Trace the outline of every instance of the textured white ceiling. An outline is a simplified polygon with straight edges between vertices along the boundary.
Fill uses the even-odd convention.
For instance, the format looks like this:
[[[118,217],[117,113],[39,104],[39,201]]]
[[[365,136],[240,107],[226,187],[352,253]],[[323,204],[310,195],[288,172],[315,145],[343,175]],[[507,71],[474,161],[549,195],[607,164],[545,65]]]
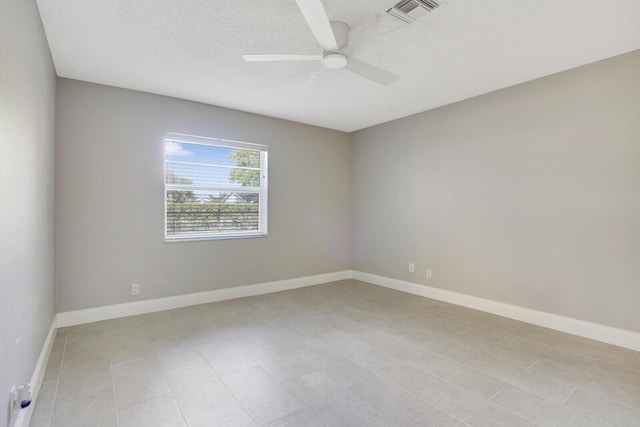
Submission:
[[[398,75],[400,79],[391,86],[383,87],[343,70],[329,70],[314,62],[286,63],[245,63],[240,55],[252,53],[321,53],[294,0],[37,0],[58,76],[187,99],[345,131],[352,131],[433,108],[640,48],[640,0],[485,0],[440,0],[441,6],[410,26],[396,20],[384,12],[398,0],[323,0],[329,19],[347,22],[352,27],[350,55]],[[312,85],[305,83],[315,72],[317,76]]]

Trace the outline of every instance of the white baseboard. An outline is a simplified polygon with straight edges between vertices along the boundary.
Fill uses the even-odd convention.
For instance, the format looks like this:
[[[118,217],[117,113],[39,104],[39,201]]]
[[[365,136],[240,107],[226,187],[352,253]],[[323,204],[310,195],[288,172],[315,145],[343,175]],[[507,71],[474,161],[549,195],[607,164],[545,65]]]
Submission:
[[[32,392],[32,403],[26,408],[19,411],[15,422],[14,427],[28,427],[34,410],[45,373],[48,361],[54,342],[57,328],[56,317],[54,317],[40,354],[30,381]]]
[[[404,292],[482,311],[575,335],[631,349],[640,352],[640,333],[611,327],[600,324],[504,303],[428,286],[358,271],[352,271],[352,278],[358,280]]]
[[[220,289],[215,290],[133,302],[59,313],[57,315],[57,327],[64,327],[129,316],[213,302],[258,295],[321,284],[351,278],[351,270],[342,271],[270,282]]]

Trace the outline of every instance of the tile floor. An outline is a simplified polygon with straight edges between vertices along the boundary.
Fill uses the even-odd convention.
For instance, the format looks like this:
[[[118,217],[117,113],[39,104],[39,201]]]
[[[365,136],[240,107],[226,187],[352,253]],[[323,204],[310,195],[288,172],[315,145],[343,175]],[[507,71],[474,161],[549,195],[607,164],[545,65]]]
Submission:
[[[88,324],[58,330],[31,426],[121,426],[192,426],[362,426],[373,427],[428,426],[640,426],[640,353],[479,312],[350,280],[290,291]]]

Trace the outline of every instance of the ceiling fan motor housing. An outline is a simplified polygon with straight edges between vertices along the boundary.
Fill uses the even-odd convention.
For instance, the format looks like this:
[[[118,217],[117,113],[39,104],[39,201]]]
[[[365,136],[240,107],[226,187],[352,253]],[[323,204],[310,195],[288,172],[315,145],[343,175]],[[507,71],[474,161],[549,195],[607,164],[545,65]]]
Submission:
[[[348,44],[349,27],[346,23],[338,21],[332,21],[330,23],[336,42],[338,50],[345,48]],[[322,63],[329,68],[342,68],[346,66],[348,58],[340,52],[326,52],[323,56]]]
[[[343,54],[336,52],[332,52],[334,53],[329,53],[324,55],[322,61],[325,66],[329,68],[342,68],[346,66],[347,62],[347,57]]]

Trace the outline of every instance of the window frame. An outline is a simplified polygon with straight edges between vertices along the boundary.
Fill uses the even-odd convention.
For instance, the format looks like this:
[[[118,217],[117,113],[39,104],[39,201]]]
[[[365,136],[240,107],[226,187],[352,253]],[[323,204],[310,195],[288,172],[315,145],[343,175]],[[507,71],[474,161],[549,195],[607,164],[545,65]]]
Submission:
[[[255,238],[268,236],[268,149],[267,145],[209,137],[184,134],[172,132],[166,132],[163,139],[163,172],[164,192],[163,197],[164,203],[164,239],[165,243],[175,242]],[[194,186],[167,183],[167,163],[168,163],[166,147],[168,142],[183,144],[202,145],[216,147],[260,151],[260,186],[247,188],[240,190],[234,187],[212,186],[204,186],[195,188],[219,191],[259,193],[258,212],[258,230],[246,232],[218,232],[182,235],[168,235],[167,192],[173,190],[184,190],[189,191],[193,190]]]

